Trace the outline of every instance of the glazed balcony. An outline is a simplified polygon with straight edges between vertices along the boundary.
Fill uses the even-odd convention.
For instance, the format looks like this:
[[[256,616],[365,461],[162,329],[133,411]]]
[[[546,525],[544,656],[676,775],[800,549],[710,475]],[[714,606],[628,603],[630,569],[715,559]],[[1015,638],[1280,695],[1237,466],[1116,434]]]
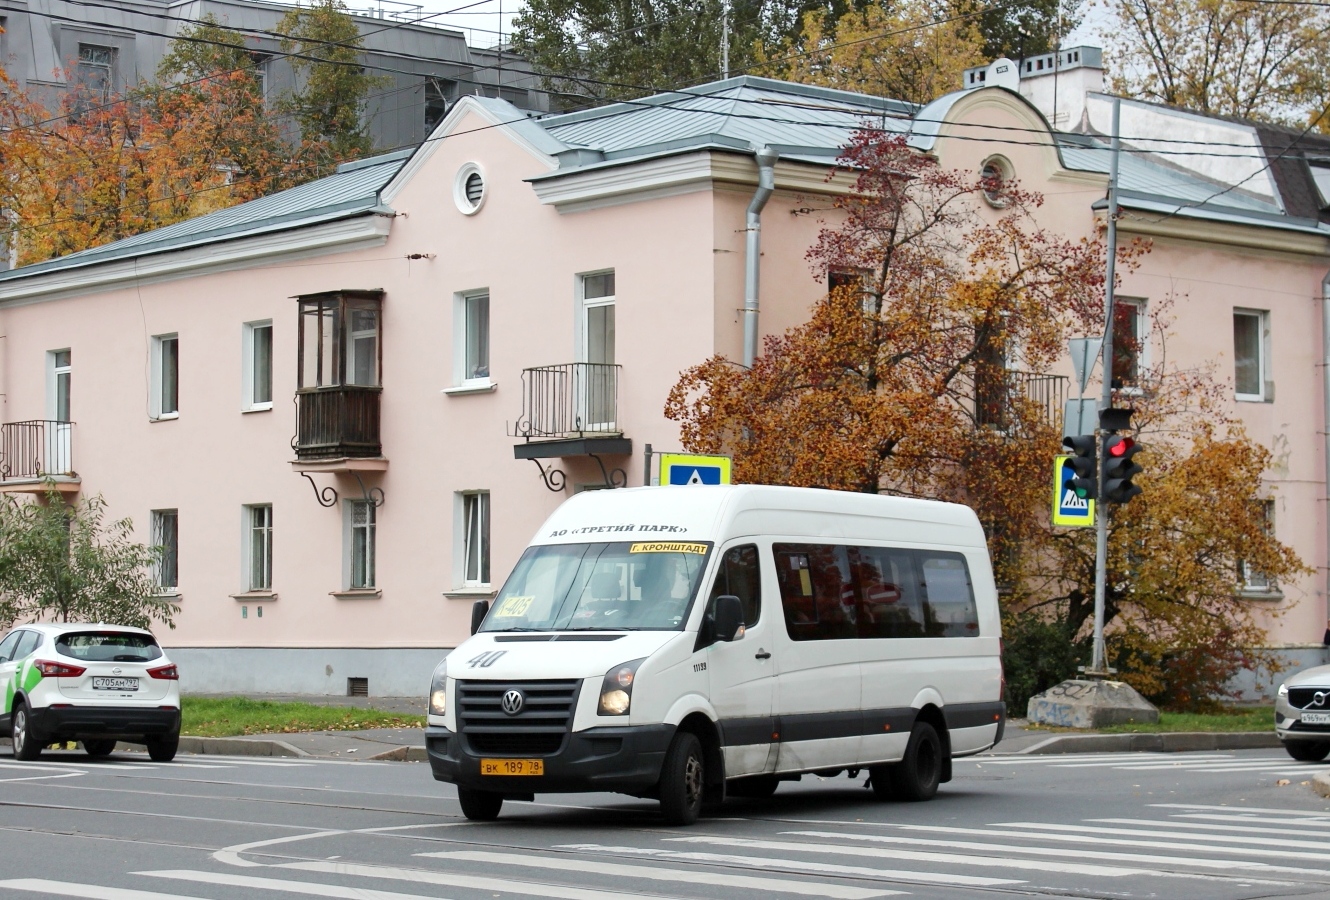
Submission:
[[[295,445],[297,459],[301,461],[315,461],[346,458],[382,457],[380,426],[381,387],[342,385],[297,390],[297,433]]]
[[[49,483],[62,492],[77,491],[80,480],[73,463],[72,422],[53,420],[24,420],[0,425],[0,492],[43,492]]]

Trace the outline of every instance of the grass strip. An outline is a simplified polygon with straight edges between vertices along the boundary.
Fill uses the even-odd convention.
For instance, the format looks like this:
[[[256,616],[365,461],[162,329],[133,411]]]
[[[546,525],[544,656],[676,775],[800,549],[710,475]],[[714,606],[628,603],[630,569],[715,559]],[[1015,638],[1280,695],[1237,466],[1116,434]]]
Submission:
[[[426,722],[423,716],[342,706],[327,706],[298,702],[282,702],[239,698],[197,698],[183,697],[182,702],[182,734],[203,737],[219,737],[264,734],[276,734],[332,730],[344,731],[383,728],[422,728]]]

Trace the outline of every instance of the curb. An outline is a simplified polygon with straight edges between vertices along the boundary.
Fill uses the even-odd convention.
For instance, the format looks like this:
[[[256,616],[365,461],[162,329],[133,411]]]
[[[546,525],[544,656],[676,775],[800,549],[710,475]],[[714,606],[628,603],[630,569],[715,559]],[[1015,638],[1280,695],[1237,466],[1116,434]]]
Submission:
[[[1257,732],[1217,733],[1202,732],[1173,732],[1167,733],[1079,734],[1054,736],[1022,750],[1014,751],[1008,755],[1031,755],[1077,753],[1135,752],[1184,752],[1278,748],[1282,745],[1275,733]]]
[[[402,746],[365,758],[369,761],[389,761],[422,762],[428,761],[426,748],[422,746]]]
[[[1315,776],[1312,780],[1312,787],[1315,792],[1323,797],[1330,798],[1330,773],[1323,773]]]
[[[280,757],[310,757],[314,755],[283,741],[240,738],[211,738],[182,736],[179,740],[179,750],[183,752],[204,755],[259,756]]]

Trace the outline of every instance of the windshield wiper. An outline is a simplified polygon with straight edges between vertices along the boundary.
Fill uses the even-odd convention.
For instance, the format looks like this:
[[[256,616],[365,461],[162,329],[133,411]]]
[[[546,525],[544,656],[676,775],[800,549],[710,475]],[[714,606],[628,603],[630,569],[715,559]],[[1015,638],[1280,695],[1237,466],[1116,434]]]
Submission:
[[[573,627],[561,629],[562,631],[569,632],[592,631],[630,631],[638,629],[626,626],[584,626],[582,627]]]

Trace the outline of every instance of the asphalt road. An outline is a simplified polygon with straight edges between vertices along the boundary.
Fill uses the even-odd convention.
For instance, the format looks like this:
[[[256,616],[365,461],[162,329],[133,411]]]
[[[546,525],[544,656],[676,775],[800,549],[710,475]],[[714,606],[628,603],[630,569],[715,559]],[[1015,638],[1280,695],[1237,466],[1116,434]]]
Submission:
[[[894,896],[953,898],[1036,896],[1221,900],[1276,897],[1330,898],[1330,803],[1301,783],[1328,766],[1294,763],[1279,751],[995,757],[958,761],[955,779],[929,804],[880,803],[857,780],[805,778],[764,801],[732,801],[690,829],[667,829],[650,802],[604,794],[539,796],[536,803],[508,803],[497,823],[471,824],[461,817],[453,788],[433,782],[425,764],[180,756],[173,764],[154,764],[133,753],[94,763],[77,752],[49,752],[36,764],[0,758],[0,899],[76,897],[104,900],[221,900],[307,896],[369,900],[548,898],[567,900],[872,898]]]

